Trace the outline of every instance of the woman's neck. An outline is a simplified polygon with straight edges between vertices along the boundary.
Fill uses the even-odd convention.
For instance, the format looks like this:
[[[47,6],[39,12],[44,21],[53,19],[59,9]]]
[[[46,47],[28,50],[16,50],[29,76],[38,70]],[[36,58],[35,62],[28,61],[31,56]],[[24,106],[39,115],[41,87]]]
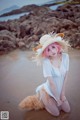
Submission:
[[[56,68],[60,68],[62,60],[62,54],[59,54],[55,57],[53,57],[49,58],[52,65],[56,67]]]

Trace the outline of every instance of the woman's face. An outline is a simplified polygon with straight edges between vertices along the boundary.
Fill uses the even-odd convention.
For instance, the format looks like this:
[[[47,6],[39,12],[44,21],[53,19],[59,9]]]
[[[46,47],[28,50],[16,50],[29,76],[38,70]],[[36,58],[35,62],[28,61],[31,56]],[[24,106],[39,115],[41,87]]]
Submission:
[[[47,49],[46,47],[46,52],[48,56],[49,58],[49,56],[52,57],[56,57],[58,53],[58,47],[57,49],[56,45],[52,44],[53,45],[49,45]]]

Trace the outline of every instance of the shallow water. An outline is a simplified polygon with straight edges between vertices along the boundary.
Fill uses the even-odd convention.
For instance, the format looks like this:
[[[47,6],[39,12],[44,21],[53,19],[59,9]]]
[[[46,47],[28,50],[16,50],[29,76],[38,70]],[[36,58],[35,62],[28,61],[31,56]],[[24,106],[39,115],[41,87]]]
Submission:
[[[23,4],[22,3],[21,6],[22,8],[22,4],[24,7],[26,5],[35,4],[40,6],[46,4],[50,4],[62,1],[65,1],[63,0],[56,0],[58,1],[54,0],[46,0],[42,1],[36,0],[30,0],[32,1],[28,0],[24,2],[22,0]],[[22,16],[27,15],[30,13],[28,12],[23,12],[23,13],[12,15],[1,17],[0,16],[0,21],[6,21],[11,20],[18,19]],[[64,5],[62,4],[58,4],[56,5],[52,5],[50,8],[50,9],[55,10],[60,6]],[[0,11],[0,15],[6,13],[6,10],[4,13],[4,9],[3,11]],[[16,3],[15,2],[15,4],[16,4]],[[8,11],[7,10],[7,12],[8,12]],[[10,12],[10,11],[9,10],[9,12]]]
[[[11,20],[18,19],[22,16],[30,14],[28,13],[30,12],[25,12],[23,13],[17,14],[8,16],[2,17],[0,17],[0,21],[6,21]]]
[[[37,67],[35,63],[30,60],[30,57],[32,53],[28,51],[24,51],[16,50],[16,51],[9,53],[10,54],[0,56],[0,111],[9,111],[10,115],[10,120],[52,120],[50,119],[59,120],[79,120],[80,116],[80,103],[79,105],[80,97],[80,58],[80,50],[72,50],[69,52],[70,58],[70,67],[67,84],[66,87],[66,95],[70,103],[71,107],[71,112],[70,114],[66,114],[62,112],[60,116],[56,118],[57,117],[54,117],[44,110],[36,111],[31,111],[29,112],[25,110],[20,110],[18,107],[19,102],[26,96],[35,94],[35,88],[40,84],[45,81],[42,75],[42,67]]]

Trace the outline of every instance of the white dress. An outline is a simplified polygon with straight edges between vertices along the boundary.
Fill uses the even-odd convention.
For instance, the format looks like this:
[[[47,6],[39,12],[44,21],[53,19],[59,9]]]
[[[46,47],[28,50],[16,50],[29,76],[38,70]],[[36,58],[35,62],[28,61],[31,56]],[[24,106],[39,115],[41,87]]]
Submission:
[[[67,53],[62,53],[62,59],[61,63],[60,68],[58,68],[53,66],[48,58],[45,58],[43,61],[43,74],[46,79],[48,76],[52,76],[54,83],[58,92],[60,98],[60,96],[61,92],[63,83],[65,76],[65,75],[69,68],[69,57]],[[36,92],[39,92],[42,87],[44,87],[44,88],[48,94],[56,100],[55,96],[54,95],[51,91],[50,84],[49,86],[48,78],[46,82],[42,84],[37,87]]]

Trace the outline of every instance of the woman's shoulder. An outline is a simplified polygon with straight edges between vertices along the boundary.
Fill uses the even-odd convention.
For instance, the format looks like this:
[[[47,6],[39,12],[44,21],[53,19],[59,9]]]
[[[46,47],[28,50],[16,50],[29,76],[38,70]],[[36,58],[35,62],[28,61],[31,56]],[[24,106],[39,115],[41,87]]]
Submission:
[[[49,59],[48,58],[44,58],[43,60],[43,64],[44,64],[48,65],[49,63]]]
[[[62,53],[63,57],[65,58],[69,57],[69,54],[67,53]]]
[[[44,58],[43,61],[44,62],[48,62],[48,58]]]
[[[67,53],[63,53],[63,61],[69,61],[69,54]]]

